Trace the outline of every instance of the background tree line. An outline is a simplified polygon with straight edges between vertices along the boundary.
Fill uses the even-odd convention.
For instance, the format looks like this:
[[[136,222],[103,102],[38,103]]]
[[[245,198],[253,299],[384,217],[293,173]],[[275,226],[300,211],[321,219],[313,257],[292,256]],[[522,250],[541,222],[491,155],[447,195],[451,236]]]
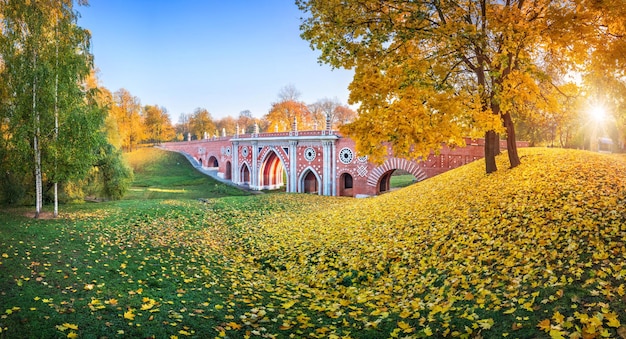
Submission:
[[[299,130],[326,129],[326,116],[329,116],[333,130],[356,119],[356,112],[336,99],[321,99],[312,104],[308,104],[300,100],[300,92],[292,85],[288,85],[280,90],[277,102],[273,103],[267,114],[260,118],[255,118],[249,110],[241,111],[237,117],[227,116],[220,119],[214,118],[206,108],[196,108],[193,113],[181,113],[177,123],[173,123],[166,108],[155,104],[142,106],[140,99],[134,96],[127,90],[123,88],[111,93],[108,89],[100,87],[101,104],[110,108],[110,113],[107,117],[107,133],[110,137],[110,143],[126,151],[132,151],[142,144],[157,144],[168,141],[196,140],[206,138],[219,137],[223,135],[231,136],[237,133],[254,133],[256,125],[260,132],[278,132],[291,130],[295,118]]]

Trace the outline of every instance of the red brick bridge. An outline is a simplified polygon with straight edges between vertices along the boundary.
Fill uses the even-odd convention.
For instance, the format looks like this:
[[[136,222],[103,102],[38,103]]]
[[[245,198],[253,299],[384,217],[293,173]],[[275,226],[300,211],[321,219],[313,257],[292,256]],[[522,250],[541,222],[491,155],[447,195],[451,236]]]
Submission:
[[[205,168],[216,170],[218,177],[240,186],[255,190],[276,189],[284,187],[287,192],[310,193],[331,196],[346,196],[359,197],[376,195],[389,191],[391,174],[396,170],[403,170],[411,174],[420,181],[484,157],[484,139],[466,139],[466,147],[452,149],[444,146],[438,155],[431,154],[425,161],[418,162],[390,156],[381,166],[369,162],[367,156],[359,156],[355,150],[355,141],[327,128],[326,130],[298,131],[267,133],[238,134],[228,137],[216,137],[200,140],[164,143],[162,148],[187,154],[194,158]],[[501,148],[506,149],[506,141],[501,141]],[[522,142],[519,147],[528,146]]]

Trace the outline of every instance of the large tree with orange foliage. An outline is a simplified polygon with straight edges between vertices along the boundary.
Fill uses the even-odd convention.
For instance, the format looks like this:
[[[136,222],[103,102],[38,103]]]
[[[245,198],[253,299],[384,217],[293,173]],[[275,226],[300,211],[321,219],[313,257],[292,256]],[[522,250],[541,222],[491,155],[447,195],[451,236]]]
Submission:
[[[130,151],[145,139],[146,131],[144,120],[141,109],[141,103],[139,98],[131,94],[128,90],[121,88],[113,94],[114,104],[111,111],[112,115],[114,116],[118,127],[118,131],[122,140],[122,146],[125,150]]]
[[[146,105],[143,109],[145,119],[144,120],[147,136],[149,141],[158,144],[164,141],[169,141],[175,138],[175,131],[169,115],[166,109],[157,105]]]
[[[296,0],[297,5],[307,15],[302,22],[302,37],[321,52],[320,60],[336,67],[355,69],[355,74],[349,90],[351,103],[359,103],[359,118],[343,130],[356,140],[358,150],[380,159],[387,152],[383,142],[391,142],[394,154],[415,158],[424,157],[444,144],[463,146],[465,136],[485,135],[486,173],[496,171],[495,156],[499,151],[497,134],[505,134],[511,168],[519,164],[513,118],[520,106],[535,106],[543,110],[553,110],[554,96],[563,95],[559,88],[568,85],[566,75],[576,72],[588,72],[591,64],[602,64],[602,69],[619,70],[620,64],[613,61],[624,57],[615,51],[623,50],[624,7],[621,1],[573,0],[559,1],[548,0],[466,1],[431,0],[419,1],[387,0]]]

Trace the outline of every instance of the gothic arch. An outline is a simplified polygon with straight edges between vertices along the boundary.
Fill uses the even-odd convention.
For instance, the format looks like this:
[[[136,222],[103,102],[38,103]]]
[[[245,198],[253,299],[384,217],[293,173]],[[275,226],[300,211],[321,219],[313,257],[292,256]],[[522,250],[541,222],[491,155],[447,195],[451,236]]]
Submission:
[[[377,193],[388,190],[390,174],[397,169],[404,170],[410,173],[419,181],[421,181],[427,178],[427,176],[419,165],[418,163],[400,158],[389,158],[381,165],[372,170],[367,180],[367,185],[377,187]]]
[[[263,189],[277,189],[285,185],[284,173],[287,173],[287,169],[281,156],[277,153],[275,149],[270,149],[269,151],[265,152],[259,167],[259,186]]]
[[[302,171],[298,180],[298,192],[303,193],[311,193],[315,194],[322,195],[322,181],[320,177],[316,171],[312,167],[308,167]]]
[[[245,184],[250,185],[251,174],[250,167],[247,162],[243,162],[239,170],[240,175],[239,179],[241,184]]]

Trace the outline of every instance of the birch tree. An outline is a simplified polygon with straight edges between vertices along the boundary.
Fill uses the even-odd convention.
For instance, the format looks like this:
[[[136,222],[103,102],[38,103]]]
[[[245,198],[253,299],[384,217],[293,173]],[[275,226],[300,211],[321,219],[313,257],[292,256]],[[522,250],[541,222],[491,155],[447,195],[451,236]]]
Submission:
[[[22,184],[29,182],[30,172],[34,184],[35,216],[39,217],[42,209],[44,194],[54,186],[54,215],[58,215],[58,183],[86,174],[95,159],[95,149],[101,142],[100,128],[103,116],[98,112],[89,109],[83,82],[92,67],[92,57],[89,51],[89,33],[76,25],[77,14],[74,9],[74,2],[70,0],[48,1],[0,0],[1,33],[0,38],[0,54],[3,64],[0,73],[5,89],[0,111],[7,132],[3,137],[5,153],[2,160],[4,164],[11,163],[11,168],[5,168],[6,176]]]

